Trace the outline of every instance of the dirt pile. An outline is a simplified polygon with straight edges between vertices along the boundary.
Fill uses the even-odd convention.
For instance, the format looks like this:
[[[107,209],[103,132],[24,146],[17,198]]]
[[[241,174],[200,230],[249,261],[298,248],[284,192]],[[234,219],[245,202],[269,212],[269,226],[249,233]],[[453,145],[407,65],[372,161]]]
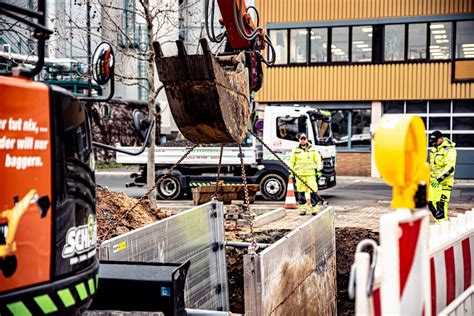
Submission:
[[[160,209],[151,207],[149,200],[143,200],[137,206],[138,199],[131,198],[122,193],[112,192],[105,188],[97,186],[96,191],[96,201],[98,232],[98,238],[101,240],[109,239],[127,232],[131,230],[136,229],[162,219],[171,215],[163,212]]]
[[[336,250],[337,284],[337,315],[354,315],[355,301],[349,299],[348,294],[348,289],[351,266],[353,264],[356,247],[359,241],[366,239],[374,239],[378,244],[379,237],[379,233],[368,229],[348,227],[336,228]]]

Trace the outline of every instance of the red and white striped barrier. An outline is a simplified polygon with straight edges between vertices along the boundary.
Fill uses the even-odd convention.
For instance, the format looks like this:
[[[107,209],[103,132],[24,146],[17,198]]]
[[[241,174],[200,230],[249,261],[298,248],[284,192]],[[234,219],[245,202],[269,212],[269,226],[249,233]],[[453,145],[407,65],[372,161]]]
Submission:
[[[470,211],[465,214],[460,215],[456,218],[452,218],[449,222],[442,222],[441,225],[432,225],[430,228],[430,257],[431,301],[433,309],[433,315],[438,314],[472,285],[474,284],[474,212]]]
[[[474,211],[467,212],[439,225],[428,226],[429,216],[427,211],[420,211],[413,213],[409,210],[397,210],[393,213],[384,215],[380,219],[380,239],[381,245],[378,249],[379,258],[375,270],[375,281],[372,287],[372,291],[363,292],[359,287],[366,288],[370,259],[367,253],[357,253],[354,267],[356,271],[356,315],[435,315],[441,312],[452,302],[470,288],[474,283]],[[380,289],[380,295],[376,292]]]

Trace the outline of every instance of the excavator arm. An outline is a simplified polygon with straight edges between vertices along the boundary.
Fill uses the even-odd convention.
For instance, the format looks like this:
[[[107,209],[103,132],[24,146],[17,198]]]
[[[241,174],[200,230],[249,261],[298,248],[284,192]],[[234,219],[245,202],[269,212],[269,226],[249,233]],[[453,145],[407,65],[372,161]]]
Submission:
[[[178,56],[165,57],[159,43],[155,43],[155,59],[160,80],[164,86],[172,114],[180,131],[189,141],[200,144],[205,143],[223,143],[234,142],[241,143],[245,137],[250,123],[250,94],[259,90],[263,82],[262,63],[272,64],[275,56],[269,37],[265,34],[264,30],[254,23],[248,10],[252,8],[258,17],[258,12],[254,7],[247,7],[243,0],[205,0],[205,25],[208,37],[211,42],[219,43],[227,39],[225,53],[212,53],[206,39],[200,39],[203,55],[188,55],[182,41],[177,41]],[[217,1],[222,17],[219,21],[225,27],[225,31],[216,35],[214,28],[215,5]],[[271,60],[267,61],[260,52],[268,46],[271,51]]]

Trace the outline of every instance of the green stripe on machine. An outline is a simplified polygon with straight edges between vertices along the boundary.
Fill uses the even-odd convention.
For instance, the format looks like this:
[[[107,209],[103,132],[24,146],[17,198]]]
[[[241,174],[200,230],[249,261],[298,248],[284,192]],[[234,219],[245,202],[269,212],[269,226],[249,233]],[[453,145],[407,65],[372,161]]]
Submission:
[[[7,307],[13,315],[18,316],[32,316],[32,314],[24,304],[23,302],[19,301],[20,302],[10,303],[12,304],[7,304]]]
[[[49,296],[50,295],[45,294],[43,295],[41,295],[34,298],[35,302],[36,302],[43,312],[45,314],[53,313],[58,311],[58,309],[54,303]]]
[[[85,283],[80,283],[75,286],[81,300],[81,301],[85,300],[88,296],[86,288],[84,284]]]
[[[71,306],[75,304],[75,301],[70,290],[66,288],[57,292],[64,305],[66,308]]]
[[[95,292],[94,280],[92,278],[88,280],[89,291],[92,296]]]
[[[99,280],[99,276],[100,275],[96,274],[95,281],[96,281],[95,286],[96,284],[96,290],[98,288]]]

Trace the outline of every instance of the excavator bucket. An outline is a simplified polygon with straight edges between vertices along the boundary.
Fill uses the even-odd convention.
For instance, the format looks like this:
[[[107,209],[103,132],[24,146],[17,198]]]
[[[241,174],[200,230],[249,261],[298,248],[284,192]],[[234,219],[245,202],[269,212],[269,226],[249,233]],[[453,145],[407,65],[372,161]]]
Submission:
[[[246,134],[250,119],[249,80],[248,70],[245,65],[245,53],[217,57],[213,56],[206,40],[200,39],[203,55],[188,55],[185,50],[183,42],[177,40],[178,56],[164,57],[159,42],[154,42],[155,60],[159,77],[164,86],[172,115],[180,131],[186,139],[194,143],[203,144],[236,142],[241,143]]]

